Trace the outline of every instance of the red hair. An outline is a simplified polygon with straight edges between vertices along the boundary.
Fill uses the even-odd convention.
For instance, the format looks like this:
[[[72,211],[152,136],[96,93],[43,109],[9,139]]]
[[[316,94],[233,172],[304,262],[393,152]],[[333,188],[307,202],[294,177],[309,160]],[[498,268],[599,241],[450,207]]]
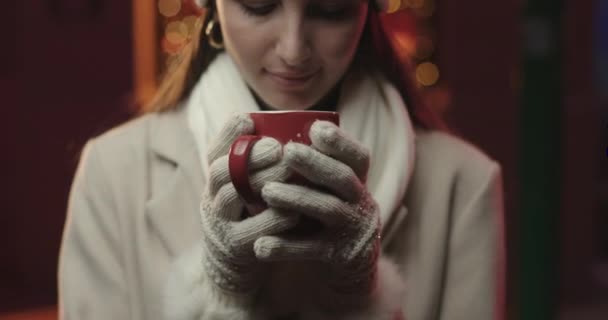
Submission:
[[[405,24],[398,24],[388,23],[389,15],[380,13],[376,10],[370,10],[368,17],[368,26],[367,30],[371,47],[370,54],[374,63],[377,63],[379,69],[395,86],[401,94],[403,100],[406,105],[414,123],[423,128],[428,129],[435,129],[448,131],[447,126],[438,114],[426,104],[422,96],[420,88],[416,84],[413,75],[412,61],[408,57],[403,51],[405,49],[395,44],[396,32],[403,31],[398,28],[406,28]]]
[[[367,21],[359,48],[359,56],[363,56],[364,61],[370,65],[376,66],[395,86],[400,93],[407,107],[414,124],[421,128],[447,130],[445,124],[437,114],[427,106],[421,96],[420,91],[412,77],[411,61],[402,52],[402,48],[398,48],[391,39],[395,39],[392,35],[404,26],[391,27],[383,22],[383,14],[379,13],[373,2],[368,13]],[[183,48],[177,64],[171,67],[164,77],[151,103],[142,107],[141,112],[147,112],[163,111],[176,108],[190,93],[198,80],[219,51],[209,45],[203,31],[212,18],[212,14],[215,10],[215,1],[209,1],[208,8],[198,13],[203,16],[203,22],[190,43]]]

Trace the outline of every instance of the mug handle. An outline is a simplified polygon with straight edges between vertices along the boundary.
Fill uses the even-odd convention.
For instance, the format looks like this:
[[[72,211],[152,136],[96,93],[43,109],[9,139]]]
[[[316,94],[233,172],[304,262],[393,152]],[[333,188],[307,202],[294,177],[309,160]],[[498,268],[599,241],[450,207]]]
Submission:
[[[260,195],[256,194],[251,187],[249,179],[248,161],[250,156],[251,151],[256,142],[262,138],[261,136],[249,135],[244,135],[237,137],[230,147],[229,156],[229,172],[231,180],[237,192],[241,197],[243,201],[247,204],[249,211],[254,214],[262,210],[264,202]]]

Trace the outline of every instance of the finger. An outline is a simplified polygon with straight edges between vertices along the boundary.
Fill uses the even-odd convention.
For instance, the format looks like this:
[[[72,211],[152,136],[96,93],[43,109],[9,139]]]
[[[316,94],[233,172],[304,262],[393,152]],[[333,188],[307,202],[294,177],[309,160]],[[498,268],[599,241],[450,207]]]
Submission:
[[[261,138],[253,147],[250,155],[249,164],[249,168],[250,172],[273,165],[281,160],[282,154],[282,145],[276,140],[272,138]],[[229,155],[225,155],[210,164],[210,175],[209,180],[211,193],[215,194],[220,187],[230,182],[229,163]]]
[[[234,223],[231,238],[236,246],[249,246],[257,239],[261,237],[280,233],[288,230],[296,226],[299,221],[300,215],[286,212],[278,209],[270,208],[261,213],[239,222]]]
[[[314,147],[323,153],[332,157],[352,168],[361,181],[366,181],[369,168],[369,153],[368,149],[356,141],[347,136],[343,130],[333,123],[326,121],[316,121],[311,127],[309,134]]]
[[[213,199],[213,205],[215,209],[215,214],[217,214],[217,219],[225,220],[230,221],[236,221],[240,220],[242,211],[245,208],[237,192],[232,184],[226,184],[221,187]]]
[[[227,154],[231,145],[235,139],[239,136],[253,133],[254,129],[254,124],[248,114],[236,114],[227,121],[216,138],[214,144],[209,148],[208,157],[208,162],[212,163],[220,157]]]
[[[250,172],[256,170],[266,167],[275,163],[281,160],[282,156],[282,146],[275,138],[264,137],[254,144],[251,150],[248,161],[248,167]]]
[[[209,191],[213,197],[221,187],[230,182],[229,165],[228,156],[226,155],[221,157],[212,163],[211,164],[209,170]]]
[[[283,182],[287,180],[291,175],[293,171],[289,167],[283,163],[279,163],[275,165],[264,169],[250,175],[250,180],[251,188],[255,191],[253,192],[259,193],[266,184],[270,182]]]
[[[306,145],[295,143],[288,143],[284,148],[284,159],[286,164],[305,178],[314,183],[329,189],[341,198],[350,201],[357,201],[365,188],[362,183],[350,167]]]
[[[327,226],[343,224],[352,219],[349,205],[334,196],[314,190],[304,186],[274,182],[269,182],[262,190],[262,196],[265,202],[271,207],[279,208],[286,211],[295,211],[318,220]]]
[[[321,238],[316,238],[303,240],[293,239],[277,236],[265,236],[256,240],[254,244],[254,251],[256,256],[259,260],[268,262],[275,261],[313,260],[322,261],[328,261],[333,255],[334,246]]]

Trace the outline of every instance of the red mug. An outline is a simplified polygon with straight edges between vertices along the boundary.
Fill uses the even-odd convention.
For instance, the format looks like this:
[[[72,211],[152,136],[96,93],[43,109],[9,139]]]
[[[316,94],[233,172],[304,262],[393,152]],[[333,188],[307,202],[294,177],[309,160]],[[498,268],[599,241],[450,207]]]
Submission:
[[[252,135],[248,135],[240,136],[232,143],[229,154],[229,171],[231,180],[236,190],[247,206],[248,210],[251,214],[256,214],[264,210],[266,206],[260,194],[255,193],[251,187],[249,180],[248,169],[248,161],[253,145],[263,137],[270,137],[276,139],[283,145],[289,142],[295,142],[310,145],[311,143],[309,133],[312,124],[317,120],[322,120],[332,122],[339,126],[339,113],[335,112],[319,111],[269,111],[267,112],[255,112],[249,114],[254,123],[255,130]],[[292,182],[300,180],[292,176]]]

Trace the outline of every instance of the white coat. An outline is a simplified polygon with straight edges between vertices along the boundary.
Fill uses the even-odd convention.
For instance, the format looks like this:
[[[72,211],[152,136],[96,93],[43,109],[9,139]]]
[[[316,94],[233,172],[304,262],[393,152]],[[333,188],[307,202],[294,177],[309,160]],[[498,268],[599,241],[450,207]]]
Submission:
[[[71,192],[60,257],[59,276],[60,320],[151,320],[162,319],[163,291],[171,263],[185,250],[200,241],[198,206],[204,185],[196,148],[182,109],[169,112],[145,115],[88,142],[84,150]],[[396,222],[390,237],[383,239],[384,254],[396,263],[406,281],[407,293],[402,304],[406,320],[502,320],[504,316],[504,278],[505,274],[501,169],[498,164],[466,142],[442,132],[417,130],[415,168],[404,203],[408,211],[405,219]]]

